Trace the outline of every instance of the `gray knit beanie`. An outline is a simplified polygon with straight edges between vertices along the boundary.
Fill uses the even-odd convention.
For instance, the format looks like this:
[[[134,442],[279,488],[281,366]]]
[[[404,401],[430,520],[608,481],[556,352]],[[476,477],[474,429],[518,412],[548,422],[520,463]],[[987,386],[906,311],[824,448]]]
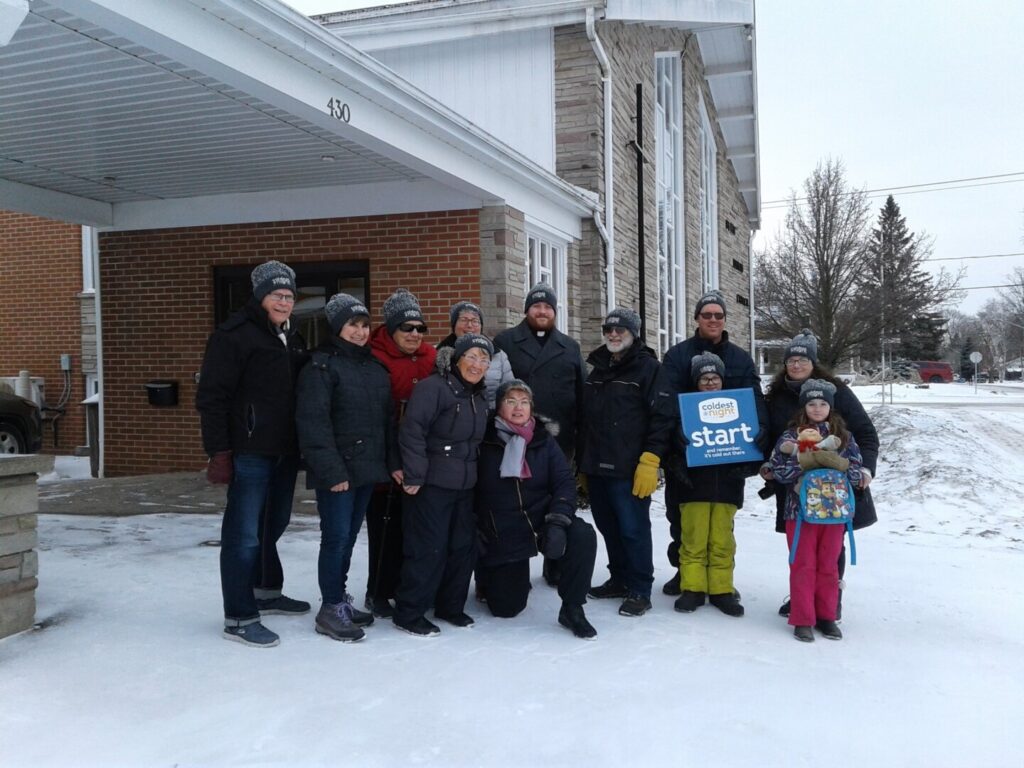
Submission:
[[[726,303],[724,297],[720,291],[716,290],[710,290],[698,299],[694,315],[694,320],[698,317],[704,307],[709,304],[716,304],[722,307],[723,314],[726,314]]]
[[[640,337],[641,320],[639,314],[631,309],[623,307],[616,307],[609,312],[602,325],[602,332],[611,327],[616,327],[624,329],[628,331],[636,338]]]
[[[475,313],[478,317],[482,326],[484,321],[482,311],[478,305],[468,301],[461,301],[452,306],[450,313],[450,322],[451,328],[454,332],[455,327],[460,316],[464,312],[470,312]]]
[[[393,334],[401,324],[411,321],[417,321],[424,322],[423,314],[417,299],[412,293],[405,288],[399,288],[383,303],[382,308],[383,319],[389,334]]]
[[[783,363],[791,357],[807,357],[814,364],[818,363],[817,346],[817,340],[813,334],[809,329],[805,328],[789,342],[785,350]]]
[[[808,379],[801,386],[799,397],[799,405],[802,409],[809,401],[816,399],[821,399],[827,402],[830,407],[834,407],[834,400],[836,391],[836,387],[828,381],[815,379]]]
[[[532,405],[534,398],[534,394],[532,388],[524,381],[520,379],[513,379],[500,384],[496,392],[496,396],[495,403],[499,405],[501,402],[510,391],[521,391],[526,393]]]
[[[346,293],[337,293],[325,304],[325,315],[333,334],[337,336],[346,323],[354,317],[363,316],[369,318],[369,312],[362,301]]]
[[[553,288],[549,283],[541,282],[534,285],[527,294],[524,305],[524,312],[528,310],[533,304],[541,302],[548,303],[551,307],[557,311],[557,296]]]
[[[467,333],[455,340],[450,364],[453,368],[461,357],[472,348],[478,348],[486,352],[490,358],[494,353],[493,345],[487,337],[481,334]]]
[[[713,373],[718,375],[722,380],[724,385],[725,373],[725,368],[723,360],[716,354],[710,352],[706,352],[695,356],[691,359],[691,380],[695,385],[703,375]]]
[[[257,301],[261,301],[269,294],[278,289],[288,290],[292,292],[293,296],[297,295],[295,272],[288,266],[280,262],[272,260],[259,265],[251,272],[251,281],[253,289],[253,294]]]

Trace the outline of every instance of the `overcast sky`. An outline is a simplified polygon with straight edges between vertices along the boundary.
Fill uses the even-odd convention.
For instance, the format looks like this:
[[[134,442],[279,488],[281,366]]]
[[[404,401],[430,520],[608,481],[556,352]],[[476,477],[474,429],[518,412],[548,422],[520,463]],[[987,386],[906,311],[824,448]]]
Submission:
[[[1024,60],[1021,55],[1024,14],[1023,0],[787,0],[757,0],[757,64],[763,228],[754,245],[761,248],[780,227],[786,209],[775,202],[796,191],[822,158],[842,159],[851,185],[869,190],[998,176],[950,185],[938,192],[934,186],[892,191],[911,230],[932,236],[934,260],[1024,252]],[[964,287],[1001,285],[1014,267],[1024,267],[1024,255],[934,263],[955,270],[965,265]],[[394,3],[384,0],[286,0],[305,15]],[[960,309],[973,314],[996,290],[968,290]],[[871,199],[875,218],[886,194]]]

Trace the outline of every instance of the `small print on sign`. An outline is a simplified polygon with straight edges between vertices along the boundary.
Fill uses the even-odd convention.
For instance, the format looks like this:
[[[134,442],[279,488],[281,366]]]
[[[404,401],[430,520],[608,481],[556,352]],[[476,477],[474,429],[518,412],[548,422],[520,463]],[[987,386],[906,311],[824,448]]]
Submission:
[[[715,391],[679,394],[679,402],[683,431],[688,441],[686,456],[688,466],[734,463],[763,460],[763,455],[754,443],[759,427],[752,389]]]

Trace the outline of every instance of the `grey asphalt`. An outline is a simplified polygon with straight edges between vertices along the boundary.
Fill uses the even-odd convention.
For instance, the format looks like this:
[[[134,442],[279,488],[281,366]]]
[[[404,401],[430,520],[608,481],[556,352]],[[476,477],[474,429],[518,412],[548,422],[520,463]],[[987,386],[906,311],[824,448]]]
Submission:
[[[226,486],[216,486],[206,483],[204,472],[145,475],[104,479],[84,479],[62,480],[39,485],[39,512],[44,514],[108,516],[123,516],[166,513],[192,513],[209,514],[223,512],[226,495]],[[304,488],[304,474],[300,473],[296,488],[296,496],[293,511],[298,514],[316,514],[314,493]]]

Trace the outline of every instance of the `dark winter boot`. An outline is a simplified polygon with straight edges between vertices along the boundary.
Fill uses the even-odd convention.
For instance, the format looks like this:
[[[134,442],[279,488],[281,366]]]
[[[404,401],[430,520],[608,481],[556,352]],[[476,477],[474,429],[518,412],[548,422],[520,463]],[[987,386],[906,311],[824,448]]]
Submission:
[[[344,595],[344,602],[348,603],[351,611],[351,619],[354,624],[359,627],[366,627],[374,624],[374,617],[372,612],[360,611],[354,607],[354,599],[347,591]]]
[[[818,620],[815,626],[827,639],[834,640],[841,640],[843,635],[835,621],[825,620]]]
[[[343,642],[354,642],[364,639],[365,632],[352,621],[352,606],[347,602],[333,604],[323,603],[315,619],[315,628],[316,632]]]
[[[570,605],[563,603],[559,613],[558,620],[559,624],[573,632],[575,636],[582,639],[591,640],[596,639],[597,633],[595,629],[589,622],[586,617],[582,606],[574,605]]]
[[[301,615],[307,613],[311,610],[311,605],[307,602],[290,598],[282,594],[276,597],[256,600],[258,609],[261,615]]]
[[[710,603],[728,616],[737,617],[742,617],[744,614],[744,608],[740,602],[735,592],[712,595],[708,598]]]
[[[802,625],[794,627],[794,636],[798,641],[805,642],[814,642],[814,637],[813,632],[811,627]]]
[[[625,587],[610,577],[605,583],[595,587],[591,587],[588,591],[588,596],[594,599],[619,599],[624,598],[629,594]]]
[[[386,619],[394,617],[394,609],[389,600],[382,598],[375,598],[367,594],[364,601],[364,607],[376,617]]]
[[[673,577],[670,579],[663,585],[662,590],[663,594],[671,596],[677,596],[682,593],[681,582],[681,575],[679,570],[677,569]]]
[[[473,618],[464,612],[460,612],[452,614],[439,614],[435,612],[435,618],[442,620],[459,628],[467,628],[473,626],[475,622]]]
[[[623,601],[619,608],[619,614],[624,616],[633,617],[638,617],[643,615],[653,607],[649,598],[634,593],[628,595]]]
[[[692,613],[698,608],[704,605],[706,596],[704,592],[687,591],[683,591],[680,597],[675,601],[674,606],[676,611],[686,613]]]
[[[419,617],[409,622],[405,622],[399,621],[397,617],[393,617],[393,623],[396,628],[416,637],[432,637],[440,635],[440,628],[428,620],[424,617]]]
[[[783,617],[787,617],[790,615],[791,603],[790,599],[788,596],[778,610],[778,614]]]

